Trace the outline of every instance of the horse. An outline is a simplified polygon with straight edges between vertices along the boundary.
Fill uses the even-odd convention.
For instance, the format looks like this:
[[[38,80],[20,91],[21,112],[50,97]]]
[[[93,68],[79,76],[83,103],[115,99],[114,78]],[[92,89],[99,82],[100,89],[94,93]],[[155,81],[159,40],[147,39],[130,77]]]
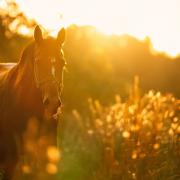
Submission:
[[[41,124],[45,121],[52,125],[54,131],[56,131],[57,119],[58,111],[61,106],[61,96],[63,85],[63,72],[65,64],[66,64],[62,47],[65,40],[65,29],[63,28],[60,30],[56,38],[50,37],[45,38],[43,37],[41,28],[37,25],[34,30],[34,39],[24,50],[19,61],[17,64],[7,63],[0,64],[0,179],[12,180],[19,157],[19,143],[22,147],[22,135],[26,128],[28,119],[35,116]]]

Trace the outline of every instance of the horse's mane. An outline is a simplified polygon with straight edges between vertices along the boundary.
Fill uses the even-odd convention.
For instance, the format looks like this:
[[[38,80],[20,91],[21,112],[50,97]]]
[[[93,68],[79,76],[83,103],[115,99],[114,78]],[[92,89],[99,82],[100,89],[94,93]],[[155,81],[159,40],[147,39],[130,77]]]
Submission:
[[[26,59],[32,59],[34,55],[33,53],[35,44],[34,40],[33,42],[29,43],[22,52],[19,63],[21,65],[25,63]]]
[[[24,64],[27,58],[28,59],[33,59],[34,57],[34,51],[35,45],[35,41],[33,41],[29,43],[22,52],[19,63],[21,64],[22,63]],[[53,37],[49,36],[45,39],[43,40],[49,44],[52,44],[55,39]]]
[[[2,68],[0,70],[0,100],[1,98],[1,92],[2,94],[4,90],[6,93],[10,90],[7,89],[10,89],[11,85],[15,84],[15,81],[17,81],[22,78],[23,74],[20,72],[23,72],[23,69],[27,62],[26,61],[31,59],[33,58],[34,42],[31,42],[31,43],[27,45],[25,49],[23,50],[19,61],[15,66],[11,68],[12,67],[7,68],[3,68],[3,65]]]

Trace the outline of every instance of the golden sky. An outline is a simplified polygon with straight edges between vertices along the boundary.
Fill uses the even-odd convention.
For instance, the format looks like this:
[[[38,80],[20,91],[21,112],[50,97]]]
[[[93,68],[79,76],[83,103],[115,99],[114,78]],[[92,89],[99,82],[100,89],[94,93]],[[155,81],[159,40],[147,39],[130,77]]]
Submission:
[[[151,38],[154,48],[159,51],[163,51],[169,54],[174,56],[180,53],[180,0],[17,0],[17,2],[20,6],[27,16],[34,18],[41,24],[45,27],[49,29],[54,29],[56,30],[63,26],[67,26],[71,24],[86,25],[92,25],[96,27],[101,31],[108,34],[122,34],[126,33],[134,36],[140,39],[144,39],[147,35]]]

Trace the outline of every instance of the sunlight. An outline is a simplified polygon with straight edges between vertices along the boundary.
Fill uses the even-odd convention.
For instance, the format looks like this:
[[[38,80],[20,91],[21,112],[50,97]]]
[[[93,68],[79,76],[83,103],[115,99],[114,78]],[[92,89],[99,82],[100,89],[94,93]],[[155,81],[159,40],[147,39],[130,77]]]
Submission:
[[[41,24],[50,30],[55,31],[60,27],[65,26],[65,27],[71,24],[84,25],[92,25],[104,33],[109,34],[124,34],[124,33],[132,35],[140,39],[144,39],[147,35],[151,37],[153,45],[158,51],[162,51],[166,52],[170,55],[176,56],[180,51],[179,49],[180,45],[180,23],[179,25],[180,17],[180,13],[178,7],[180,7],[180,1],[176,0],[166,0],[168,1],[160,0],[159,1],[153,0],[150,1],[146,0],[139,0],[133,1],[129,0],[125,1],[121,0],[98,0],[100,1],[92,0],[79,0],[75,1],[67,0],[60,0],[62,1],[54,0],[53,3],[49,0],[45,1],[41,0],[37,1],[35,0],[27,1],[21,0],[17,0],[17,1],[21,8],[29,17],[33,17]]]
[[[31,33],[30,32],[28,28],[24,26],[22,26],[19,31],[20,31],[21,34],[24,35]]]
[[[49,161],[54,162],[58,162],[60,158],[60,153],[56,147],[54,146],[49,146],[47,150],[47,156],[49,160]]]
[[[180,179],[180,90],[179,86],[180,78],[180,21],[180,0],[157,0],[123,0],[75,0],[32,1],[17,0],[0,0],[0,134],[0,179],[17,180],[52,180],[58,179],[62,180],[85,179],[99,180],[116,179],[134,180],[149,179]]]

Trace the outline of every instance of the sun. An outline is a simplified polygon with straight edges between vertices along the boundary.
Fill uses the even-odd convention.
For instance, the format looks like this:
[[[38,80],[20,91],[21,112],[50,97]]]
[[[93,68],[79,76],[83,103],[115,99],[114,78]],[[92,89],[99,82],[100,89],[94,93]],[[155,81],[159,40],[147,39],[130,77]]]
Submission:
[[[180,53],[180,12],[178,8],[180,5],[180,0],[138,0],[134,1],[130,0],[84,0],[75,0],[77,1],[69,0],[37,0],[26,1],[22,0],[17,0],[17,2],[22,10],[23,10],[28,17],[35,18],[37,22],[41,24],[49,30],[57,32],[58,29],[63,26],[67,27],[71,24],[84,25],[90,25],[94,26],[98,29],[104,33],[109,34],[129,34],[134,36],[140,39],[143,39],[148,36],[151,38],[154,47],[159,51],[164,51],[170,55],[174,56]]]

